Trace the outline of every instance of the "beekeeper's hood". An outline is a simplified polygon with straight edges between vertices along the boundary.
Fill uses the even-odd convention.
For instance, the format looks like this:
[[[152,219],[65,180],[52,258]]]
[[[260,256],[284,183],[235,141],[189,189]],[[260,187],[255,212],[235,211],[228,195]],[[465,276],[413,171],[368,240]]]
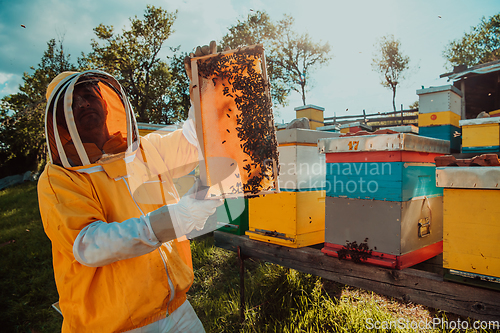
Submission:
[[[138,146],[139,134],[132,109],[123,89],[116,79],[104,72],[96,70],[81,72],[64,72],[58,75],[48,86],[46,95],[47,99],[47,104],[45,120],[45,127],[48,152],[50,162],[67,168],[72,167],[89,165],[95,163],[105,156],[124,152],[128,148],[134,148]],[[101,148],[88,140],[82,140],[83,136],[88,134],[78,132],[73,106],[77,97],[75,90],[87,89],[97,97],[105,114],[105,127],[107,140]]]

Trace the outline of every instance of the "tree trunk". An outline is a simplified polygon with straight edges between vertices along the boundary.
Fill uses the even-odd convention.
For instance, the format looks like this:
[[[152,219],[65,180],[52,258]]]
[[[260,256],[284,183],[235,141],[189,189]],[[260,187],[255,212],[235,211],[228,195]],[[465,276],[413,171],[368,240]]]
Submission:
[[[305,107],[306,103],[305,88],[305,82],[301,84],[302,94],[302,98],[303,104]]]
[[[395,102],[396,91],[396,87],[393,87],[392,92],[393,90],[392,104],[393,102],[393,109],[394,113],[396,111]]]

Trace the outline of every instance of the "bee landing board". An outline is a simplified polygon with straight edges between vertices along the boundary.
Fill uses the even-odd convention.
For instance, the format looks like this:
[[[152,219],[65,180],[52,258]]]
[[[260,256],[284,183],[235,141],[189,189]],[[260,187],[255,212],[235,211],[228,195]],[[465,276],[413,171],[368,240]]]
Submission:
[[[193,82],[192,96],[195,112],[198,139],[203,153],[203,159],[200,165],[200,176],[204,185],[210,186],[208,197],[219,197],[246,196],[278,192],[278,154],[270,91],[266,70],[264,50],[261,44],[202,57],[192,58],[191,62]]]

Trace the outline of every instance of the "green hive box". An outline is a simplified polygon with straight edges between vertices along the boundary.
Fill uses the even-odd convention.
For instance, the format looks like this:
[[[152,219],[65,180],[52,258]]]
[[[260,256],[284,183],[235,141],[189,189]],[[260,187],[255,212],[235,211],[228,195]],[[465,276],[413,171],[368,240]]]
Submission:
[[[248,211],[248,198],[234,198],[232,199],[226,199],[223,205],[222,205],[217,208],[217,220],[218,230],[226,232],[237,235],[244,235],[249,228]]]

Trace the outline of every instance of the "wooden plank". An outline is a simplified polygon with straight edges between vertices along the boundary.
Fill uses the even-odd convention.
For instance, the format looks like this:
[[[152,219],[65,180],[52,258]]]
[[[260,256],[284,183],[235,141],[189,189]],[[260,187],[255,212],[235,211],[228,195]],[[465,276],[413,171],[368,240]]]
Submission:
[[[452,154],[455,158],[460,159],[464,159],[473,158],[479,154],[475,153],[454,153]],[[489,153],[487,154],[492,154],[497,155],[500,159],[500,152],[492,152],[494,153]]]
[[[497,154],[483,154],[478,156],[474,156],[471,158],[465,158],[457,159],[456,156],[451,155],[447,155],[441,156],[435,158],[436,163],[436,167],[453,166],[500,166],[500,161]]]
[[[482,166],[500,166],[500,162],[497,155],[495,154],[483,154],[472,159],[471,163],[475,165]]]
[[[344,261],[324,255],[319,249],[309,247],[294,249],[251,240],[245,236],[238,236],[214,231],[215,245],[228,250],[237,251],[237,247],[241,246],[241,252],[246,256],[267,261],[304,272],[312,274],[344,284],[372,291],[381,294],[439,309],[479,320],[500,320],[500,292],[444,281],[441,275],[409,268],[402,270],[393,270],[369,265],[359,264],[349,261]]]
[[[441,276],[442,276],[444,272],[443,265],[443,255],[442,253],[430,259],[418,264],[414,266],[412,266],[412,269],[416,269],[425,271],[430,272],[436,273]]]

